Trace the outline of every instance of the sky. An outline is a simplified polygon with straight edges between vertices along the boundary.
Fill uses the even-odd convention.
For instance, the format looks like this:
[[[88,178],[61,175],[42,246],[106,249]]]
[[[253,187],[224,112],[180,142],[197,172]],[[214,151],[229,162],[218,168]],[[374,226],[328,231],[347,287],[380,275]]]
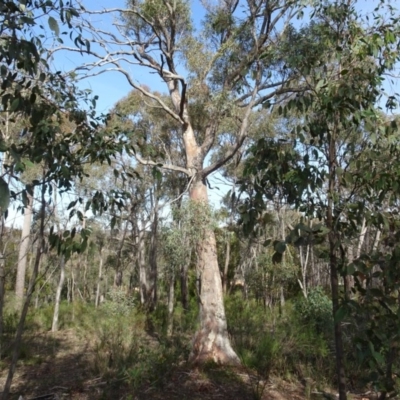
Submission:
[[[109,72],[109,73],[86,79],[82,82],[82,87],[91,88],[95,94],[99,96],[97,107],[98,112],[107,112],[120,99],[128,94],[132,90],[124,77],[119,72]],[[64,53],[55,55],[53,65],[55,69],[65,72],[77,67],[81,64],[85,57],[75,53]],[[141,82],[157,90],[165,92],[165,85],[142,68],[132,69],[131,70],[136,81]],[[93,10],[97,10],[109,8],[125,8],[125,0],[83,0],[82,2],[87,9]],[[202,6],[199,0],[192,0],[192,14],[195,26],[200,27],[201,22],[205,14]],[[371,13],[381,0],[358,0],[358,11],[365,13]],[[106,30],[112,28],[113,19],[106,15],[102,15],[97,18],[93,19],[96,25]],[[306,18],[299,20],[293,20],[294,26],[301,26],[307,22]],[[400,0],[391,0],[390,5],[395,8],[400,8]]]
[[[127,95],[132,89],[123,75],[117,72],[107,72],[107,73],[92,77],[83,80],[78,84],[82,88],[87,88],[91,89],[93,93],[99,97],[97,104],[97,111],[99,114],[108,112],[116,102]],[[85,62],[86,58],[78,53],[68,52],[60,52],[54,54],[51,64],[54,69],[64,72],[72,70]],[[151,75],[147,71],[140,68],[131,67],[131,74],[137,82],[148,85],[153,90],[165,92],[165,87],[155,75]],[[218,207],[220,200],[226,193],[230,189],[230,185],[225,184],[220,174],[217,171],[210,179],[210,184],[214,189],[210,190],[210,199],[213,206]],[[98,10],[106,8],[124,8],[125,0],[82,0],[83,5],[88,9],[94,10]],[[204,10],[199,0],[192,0],[192,14],[195,26],[199,27],[204,16]],[[102,14],[97,16],[92,17],[92,23],[106,31],[112,28],[112,24],[113,20],[110,16]],[[365,13],[371,12],[379,3],[379,0],[359,0],[358,4],[359,10]],[[9,221],[14,220],[16,226],[20,225],[20,218],[16,219],[17,215],[15,211],[10,210],[10,214]],[[51,46],[54,38],[52,33],[48,29],[47,33],[48,37],[47,44]],[[399,8],[400,0],[391,0],[391,6]],[[294,20],[294,24],[299,26],[306,23],[306,19],[298,21]],[[69,44],[65,36],[61,36],[65,41],[65,45]],[[388,86],[388,90],[396,89]],[[44,21],[44,26],[46,26],[46,21]]]

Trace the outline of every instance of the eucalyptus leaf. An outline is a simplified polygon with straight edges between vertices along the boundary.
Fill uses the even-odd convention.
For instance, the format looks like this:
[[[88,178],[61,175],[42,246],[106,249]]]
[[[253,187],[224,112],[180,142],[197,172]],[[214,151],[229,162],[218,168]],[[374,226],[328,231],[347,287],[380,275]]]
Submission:
[[[60,32],[59,26],[57,21],[56,21],[54,17],[50,16],[48,19],[48,23],[50,28],[55,34],[57,36],[59,36]]]
[[[4,179],[0,177],[0,204],[1,212],[5,212],[7,209],[9,205],[10,201],[10,192],[8,184],[6,183]]]

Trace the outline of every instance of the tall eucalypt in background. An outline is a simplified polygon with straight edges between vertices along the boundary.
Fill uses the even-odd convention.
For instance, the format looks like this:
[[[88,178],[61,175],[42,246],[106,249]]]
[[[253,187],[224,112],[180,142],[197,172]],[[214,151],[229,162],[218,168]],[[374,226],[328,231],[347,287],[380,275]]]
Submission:
[[[142,104],[158,108],[166,120],[175,121],[179,128],[178,140],[173,142],[174,146],[181,148],[184,156],[176,163],[171,163],[160,155],[143,154],[138,147],[133,155],[137,162],[186,176],[189,183],[189,194],[192,201],[208,205],[207,177],[231,160],[241,148],[249,133],[253,111],[268,99],[274,99],[279,95],[303,90],[298,85],[294,87],[292,83],[297,77],[274,57],[290,21],[301,13],[303,6],[302,2],[281,0],[274,1],[248,0],[239,5],[239,1],[218,1],[214,3],[202,3],[204,19],[201,25],[191,16],[190,2],[182,0],[175,1],[148,0],[144,1],[129,1],[125,9],[115,8],[95,11],[86,9],[82,3],[80,26],[83,32],[93,34],[81,39],[82,45],[81,49],[60,45],[58,51],[84,52],[92,57],[82,67],[75,70],[77,78],[97,75],[111,71],[117,71],[123,75],[136,94],[142,96]],[[213,229],[208,229],[197,247],[198,261],[197,266],[201,281],[200,306],[200,325],[194,339],[191,360],[195,363],[202,363],[210,360],[223,364],[240,364],[239,359],[230,344],[223,301],[223,291],[218,263],[215,235]],[[105,32],[101,26],[96,26],[94,15],[114,14],[119,17],[111,32]],[[151,88],[136,80],[136,71],[149,71],[152,75]],[[207,155],[218,154],[214,161],[207,165]],[[131,119],[133,132],[136,123],[141,115]],[[161,83],[168,96],[159,93]],[[172,134],[165,137],[165,145],[171,139]],[[86,44],[85,39],[90,40],[90,49]]]
[[[375,371],[371,378],[381,391],[381,399],[394,392],[393,369],[393,354],[398,351],[394,340],[398,332],[392,328],[398,325],[399,300],[392,298],[398,287],[387,288],[389,282],[396,282],[396,278],[389,274],[394,259],[390,251],[376,258],[377,242],[371,249],[361,243],[359,254],[349,254],[348,247],[360,238],[366,225],[380,231],[385,224],[385,203],[394,205],[398,196],[398,150],[397,125],[390,113],[399,104],[394,96],[385,97],[384,82],[391,78],[391,73],[399,58],[397,39],[399,32],[399,18],[389,4],[382,2],[372,15],[364,18],[356,12],[356,2],[337,2],[320,4],[313,12],[315,22],[306,29],[292,33],[294,41],[303,46],[303,54],[287,47],[286,56],[288,68],[295,68],[307,90],[303,95],[292,97],[274,110],[290,128],[286,144],[261,139],[251,150],[246,166],[242,189],[252,188],[256,196],[248,199],[244,215],[250,210],[250,215],[242,220],[248,232],[265,207],[264,199],[268,197],[272,187],[279,187],[284,193],[287,203],[301,210],[304,221],[293,228],[292,233],[283,241],[274,241],[275,259],[278,263],[287,244],[302,245],[317,242],[324,246],[319,256],[329,264],[334,321],[335,346],[339,396],[341,400],[346,399],[346,381],[343,348],[343,319],[352,312],[361,316],[366,302],[360,298],[367,295],[374,297],[369,306],[381,304],[395,323],[384,323],[393,330],[384,338],[377,331],[377,324],[366,319],[361,323],[370,327],[357,340],[362,362],[368,362]],[[373,273],[374,278],[383,278],[376,288],[366,287],[362,280]],[[380,285],[386,287],[386,298],[382,294],[374,296]],[[382,154],[386,154],[391,166],[389,170],[382,162]],[[277,153],[284,164],[271,163]],[[348,321],[357,331],[357,318]],[[390,259],[387,266],[382,263],[385,257]],[[381,268],[369,270],[374,263]],[[343,279],[344,289],[339,288]],[[308,222],[314,220],[312,228]],[[358,291],[358,297],[352,297]]]

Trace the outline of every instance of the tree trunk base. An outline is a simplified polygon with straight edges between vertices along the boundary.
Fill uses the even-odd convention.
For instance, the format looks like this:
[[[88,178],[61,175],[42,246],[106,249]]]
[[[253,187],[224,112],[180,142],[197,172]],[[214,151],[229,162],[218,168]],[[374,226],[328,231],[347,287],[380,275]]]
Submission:
[[[189,362],[196,365],[201,365],[209,362],[213,362],[220,365],[239,366],[241,365],[241,361],[231,346],[228,337],[219,333],[211,332],[207,332],[204,330],[200,330],[195,336],[193,342],[192,351],[189,358]]]

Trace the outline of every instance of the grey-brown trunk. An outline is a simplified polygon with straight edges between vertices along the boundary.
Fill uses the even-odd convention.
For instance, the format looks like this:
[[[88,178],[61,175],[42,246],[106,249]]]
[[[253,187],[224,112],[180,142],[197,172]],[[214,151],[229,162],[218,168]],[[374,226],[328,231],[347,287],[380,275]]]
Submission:
[[[202,239],[199,241],[197,249],[198,255],[198,269],[200,276],[200,326],[194,337],[192,350],[190,358],[193,363],[203,363],[209,361],[213,361],[220,364],[240,365],[240,361],[237,355],[231,346],[228,334],[223,297],[222,281],[218,264],[216,240],[214,232],[210,226],[205,226]],[[203,181],[197,181],[191,189],[190,194],[191,200],[201,204],[208,205],[207,189]]]
[[[56,332],[58,329],[59,311],[61,298],[62,290],[64,285],[65,277],[65,259],[64,255],[61,255],[60,264],[60,277],[59,282],[57,288],[56,294],[54,311],[52,325],[52,332]]]
[[[28,192],[27,195],[28,202],[24,210],[24,217],[20,243],[18,260],[15,292],[16,296],[17,306],[20,310],[22,308],[25,291],[25,283],[26,269],[28,254],[30,239],[30,231],[31,227],[32,215],[33,198]]]

